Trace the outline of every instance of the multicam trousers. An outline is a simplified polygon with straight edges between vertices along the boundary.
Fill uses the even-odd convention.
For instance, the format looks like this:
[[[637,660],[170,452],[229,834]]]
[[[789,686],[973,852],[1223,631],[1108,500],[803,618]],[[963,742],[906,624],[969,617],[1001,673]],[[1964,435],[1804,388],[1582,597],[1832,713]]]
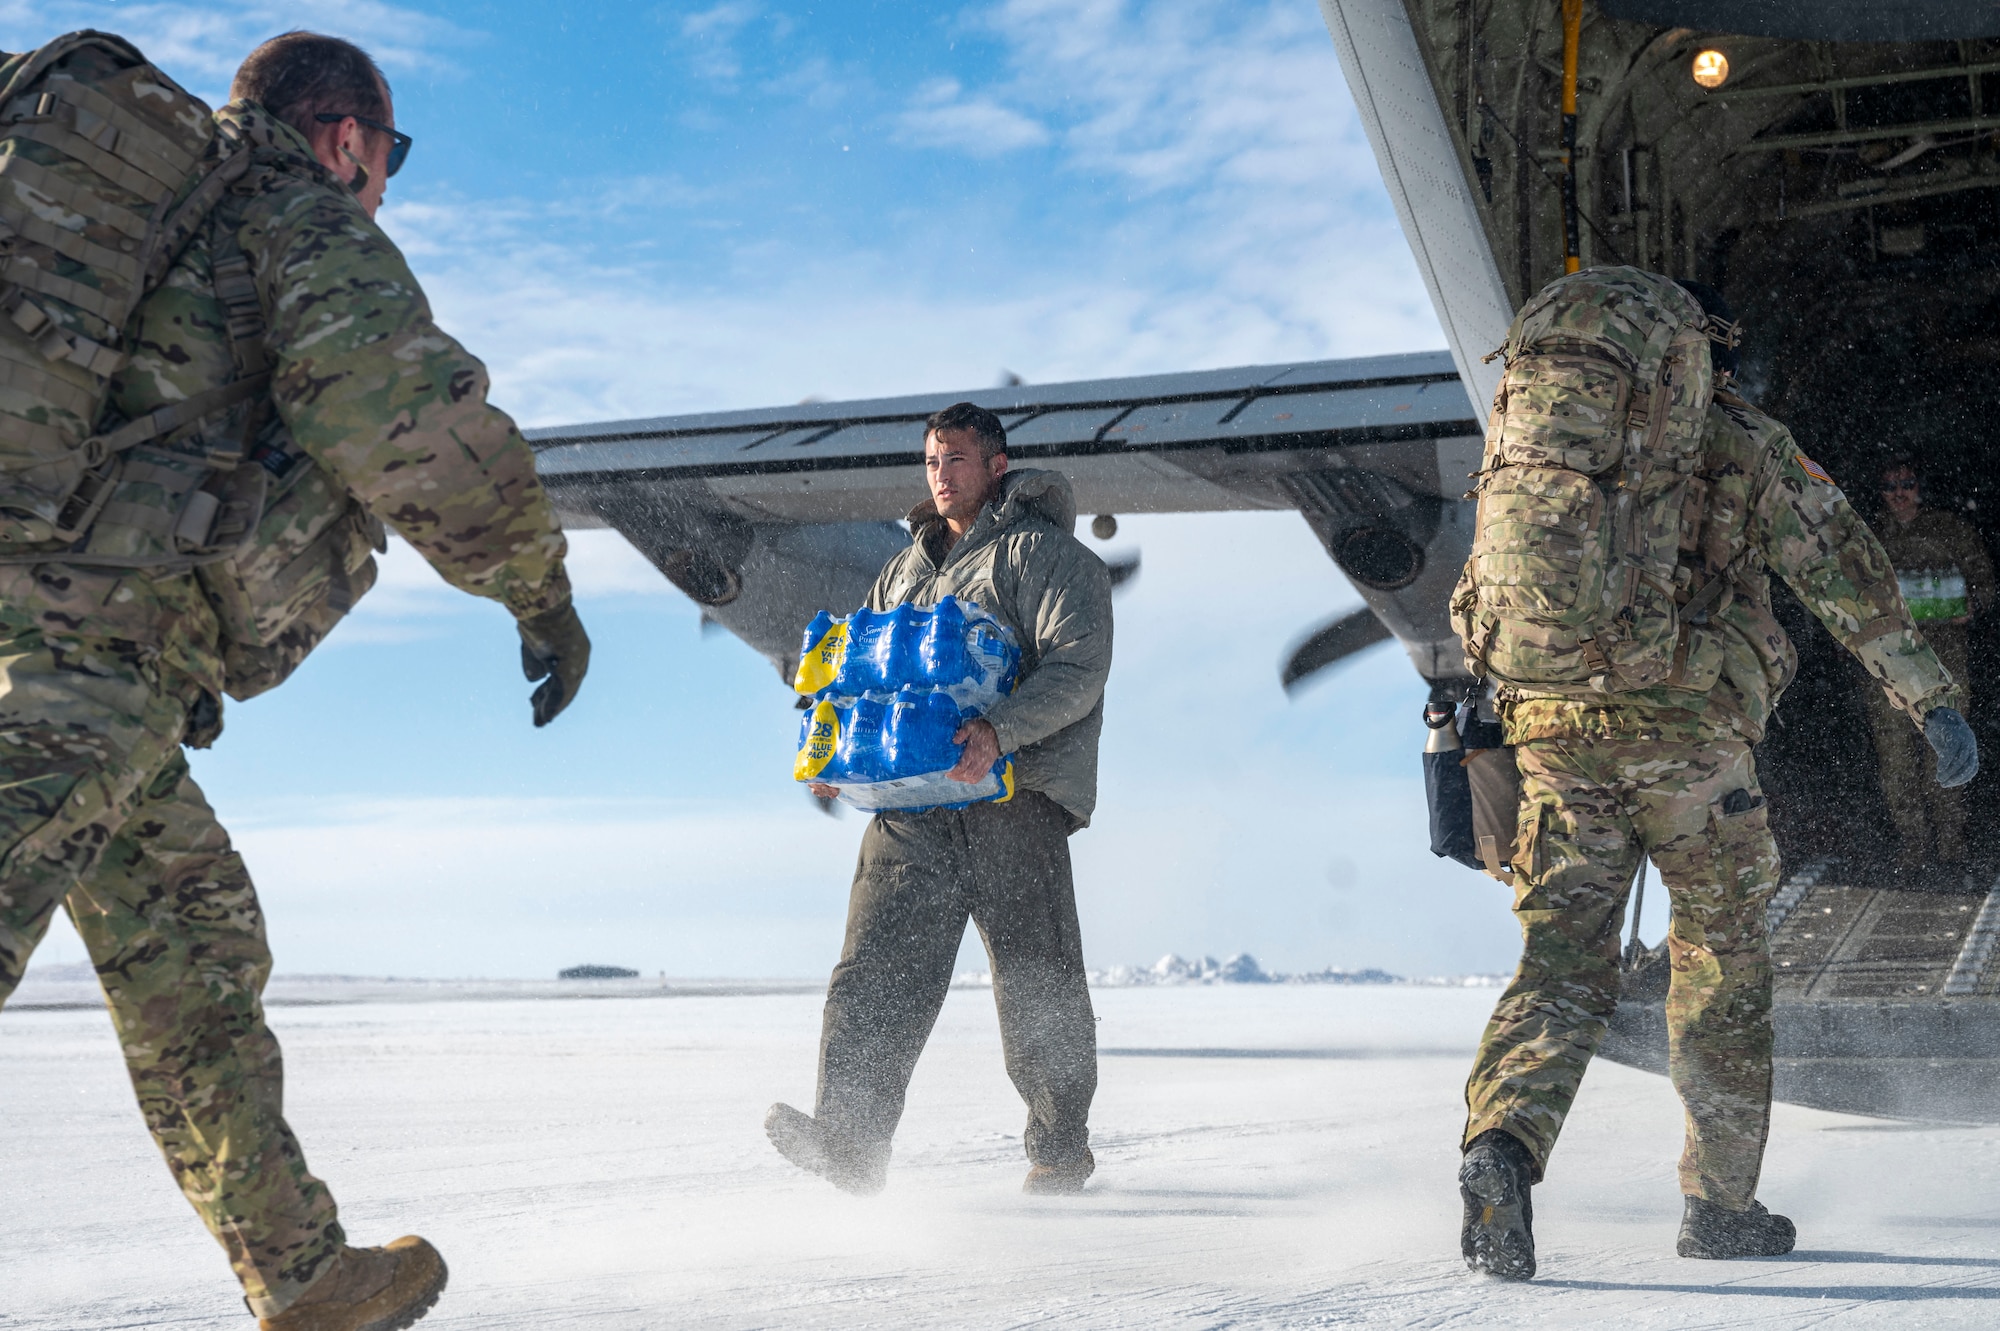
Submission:
[[[1525,937],[1522,961],[1486,1029],[1467,1087],[1466,1145],[1487,1129],[1504,1129],[1530,1148],[1539,1177],[1619,997],[1619,929],[1641,855],[1650,855],[1670,893],[1669,1073],[1686,1109],[1686,1144],[1679,1168],[1682,1192],[1739,1210],[1754,1200],[1768,1128],[1772,1071],[1771,976],[1764,912],[1780,869],[1749,747],[1739,742],[1680,743],[1663,740],[1566,738],[1529,741],[1516,749],[1523,781],[1515,908]]]
[[[254,1314],[269,1317],[289,1305],[324,1268],[343,1240],[331,1195],[310,1172],[282,1113],[282,1069],[278,1044],[266,1026],[260,996],[271,966],[260,906],[244,865],[189,773],[180,746],[194,694],[163,682],[155,665],[116,652],[63,650],[17,639],[0,652],[0,1004],[12,993],[60,903],[75,924],[100,979],[144,1117],[182,1191],[227,1252]]]

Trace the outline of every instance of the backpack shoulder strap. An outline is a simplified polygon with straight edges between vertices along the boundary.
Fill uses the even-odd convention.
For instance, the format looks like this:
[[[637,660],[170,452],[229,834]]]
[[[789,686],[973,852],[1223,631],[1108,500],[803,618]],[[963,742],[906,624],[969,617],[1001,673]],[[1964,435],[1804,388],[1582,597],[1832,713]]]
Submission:
[[[208,223],[228,189],[250,168],[251,150],[238,146],[230,149],[150,231],[143,253],[143,292],[141,301],[159,287],[196,234]],[[84,445],[85,464],[94,466],[105,458],[158,438],[261,392],[269,383],[269,373],[261,362],[248,368],[238,355],[238,378],[230,383],[154,410],[89,438]],[[236,342],[234,310],[230,311],[232,351]]]

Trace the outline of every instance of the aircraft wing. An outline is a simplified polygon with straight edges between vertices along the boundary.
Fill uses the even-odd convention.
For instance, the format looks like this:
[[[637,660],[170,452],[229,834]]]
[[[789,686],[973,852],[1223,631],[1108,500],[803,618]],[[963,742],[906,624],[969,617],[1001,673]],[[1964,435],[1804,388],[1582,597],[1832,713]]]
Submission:
[[[1042,385],[528,430],[542,478],[568,527],[614,527],[681,589],[789,677],[804,625],[822,607],[843,611],[859,604],[883,563],[909,539],[898,522],[926,493],[922,465],[925,417],[956,400],[971,400],[996,412],[1007,427],[1012,465],[1058,469],[1072,481],[1081,514],[1298,510],[1389,632],[1400,638],[1427,679],[1460,674],[1457,644],[1446,623],[1445,604],[1470,543],[1465,477],[1478,466],[1482,432],[1449,353],[1428,353]],[[1357,649],[1379,638],[1349,634]]]

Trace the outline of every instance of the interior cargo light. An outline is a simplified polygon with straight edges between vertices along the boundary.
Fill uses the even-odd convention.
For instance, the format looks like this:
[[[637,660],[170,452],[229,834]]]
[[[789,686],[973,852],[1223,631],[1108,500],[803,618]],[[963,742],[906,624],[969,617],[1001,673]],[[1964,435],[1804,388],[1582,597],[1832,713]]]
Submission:
[[[1729,77],[1729,62],[1723,53],[1714,49],[1704,49],[1695,55],[1690,69],[1694,81],[1703,88],[1711,90],[1720,87]]]

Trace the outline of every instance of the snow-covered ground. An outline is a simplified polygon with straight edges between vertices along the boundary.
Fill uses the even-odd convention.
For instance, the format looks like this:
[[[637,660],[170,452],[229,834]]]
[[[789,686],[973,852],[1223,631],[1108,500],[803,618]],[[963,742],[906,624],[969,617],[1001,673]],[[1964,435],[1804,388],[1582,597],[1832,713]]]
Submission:
[[[1466,1275],[1456,1255],[1455,1147],[1461,1078],[1494,991],[1399,986],[1263,985],[1100,990],[1102,1086],[1094,1118],[1099,1174],[1081,1199],[1030,1199],[1019,1193],[1021,1109],[1002,1071],[988,992],[954,990],[914,1086],[888,1192],[853,1200],[789,1169],[763,1141],[759,1121],[772,1099],[808,1104],[819,1006],[814,992],[723,992],[556,1002],[488,987],[476,1002],[328,1001],[273,1009],[289,1064],[288,1107],[316,1169],[333,1184],[357,1240],[423,1231],[448,1255],[453,1285],[424,1328],[1146,1327],[1491,1326],[1989,1326],[2000,1320],[2000,1128],[1916,1127],[1779,1107],[1763,1196],[1799,1221],[1803,1250],[1786,1260],[1709,1264],[1676,1259],[1678,1108],[1665,1081],[1602,1062],[1593,1070],[1537,1208],[1543,1279],[1513,1287]],[[103,1013],[55,1007],[0,1012],[0,1328],[11,1331],[248,1326],[219,1254],[172,1187],[137,1117]]]

